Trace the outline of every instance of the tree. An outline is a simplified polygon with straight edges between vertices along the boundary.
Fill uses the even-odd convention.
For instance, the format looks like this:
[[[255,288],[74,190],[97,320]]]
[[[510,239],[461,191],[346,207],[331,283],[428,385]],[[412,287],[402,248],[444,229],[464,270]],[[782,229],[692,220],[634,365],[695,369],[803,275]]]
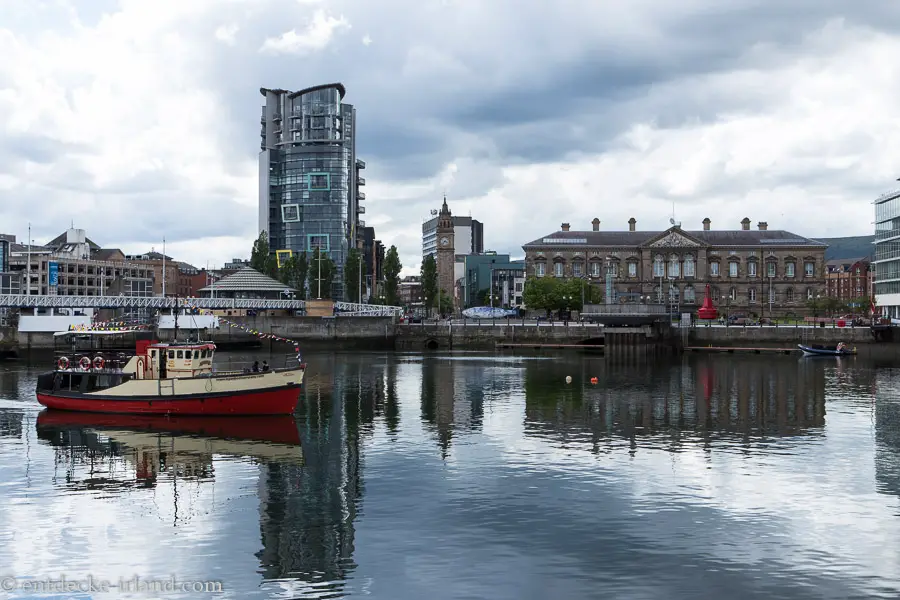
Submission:
[[[276,259],[271,253],[268,239],[268,235],[266,231],[262,231],[253,245],[250,261],[250,266],[254,269],[274,279],[278,278],[278,267]]]
[[[583,310],[582,297],[586,303],[598,298],[599,291],[581,279],[566,279],[546,277],[538,278],[531,278],[527,279],[523,293],[523,301],[527,308],[538,310]]]
[[[358,249],[354,248],[349,250],[345,263],[343,273],[345,301],[352,302],[361,302],[361,283],[360,276],[363,272],[362,255]]]
[[[335,264],[327,253],[320,253],[318,246],[309,261],[308,269],[309,296],[318,299],[327,298],[331,298],[332,293],[332,284],[335,272]]]
[[[430,309],[436,305],[436,301],[438,288],[438,275],[436,262],[434,256],[430,254],[423,260],[420,271],[422,291],[425,305]]]
[[[554,278],[543,277],[541,278],[531,277],[526,280],[523,292],[523,302],[528,309],[549,311],[556,307],[556,287]]]
[[[444,315],[448,314],[452,314],[454,310],[453,302],[452,298],[446,295],[440,295],[440,305],[439,310],[440,314]]]
[[[387,252],[385,258],[383,266],[385,301],[387,305],[396,306],[400,304],[399,292],[400,274],[402,267],[396,246],[392,245]]]
[[[305,299],[306,295],[306,284],[308,264],[306,253],[304,252],[299,254],[292,254],[283,264],[279,270],[279,281],[288,286],[295,289],[299,299]]]

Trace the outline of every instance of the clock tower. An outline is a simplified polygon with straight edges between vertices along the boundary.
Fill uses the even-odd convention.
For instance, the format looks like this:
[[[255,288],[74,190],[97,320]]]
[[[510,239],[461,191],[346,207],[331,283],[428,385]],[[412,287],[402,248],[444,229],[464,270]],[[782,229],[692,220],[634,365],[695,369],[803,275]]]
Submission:
[[[437,243],[436,260],[439,293],[441,297],[449,297],[452,301],[455,296],[455,279],[454,275],[455,263],[455,247],[454,232],[451,214],[447,204],[446,197],[444,197],[443,205],[439,213],[436,229],[436,239]]]

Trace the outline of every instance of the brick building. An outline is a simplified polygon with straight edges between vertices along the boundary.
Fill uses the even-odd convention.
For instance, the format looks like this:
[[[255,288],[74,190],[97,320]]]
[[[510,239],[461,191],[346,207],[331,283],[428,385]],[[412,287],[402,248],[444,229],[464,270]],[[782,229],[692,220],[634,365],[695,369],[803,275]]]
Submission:
[[[874,293],[874,271],[869,257],[857,257],[859,258],[839,259],[827,261],[825,277],[826,297],[835,298],[843,302],[849,302],[861,298],[872,298]],[[868,308],[867,304],[864,308]]]

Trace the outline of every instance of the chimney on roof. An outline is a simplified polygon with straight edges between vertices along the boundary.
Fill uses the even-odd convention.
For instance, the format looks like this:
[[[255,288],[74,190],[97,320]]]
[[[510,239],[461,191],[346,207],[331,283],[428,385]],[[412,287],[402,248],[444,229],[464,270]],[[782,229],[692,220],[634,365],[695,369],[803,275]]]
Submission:
[[[565,222],[561,224],[561,231],[566,232],[568,232],[570,229],[570,224]]]
[[[766,231],[767,229],[767,222],[759,222],[758,225],[758,230],[762,231]]]
[[[741,222],[742,228],[742,230],[746,230],[745,231],[750,229],[750,224],[751,222],[749,218],[745,217]]]
[[[592,221],[592,230],[596,232],[597,231],[599,231],[600,222],[602,221],[598,220],[600,219],[595,217]]]
[[[710,230],[711,220],[707,217],[708,218],[704,218],[702,222],[704,231],[708,231]]]
[[[628,222],[629,226],[629,231],[634,232],[636,229],[636,220],[634,217],[630,218]]]

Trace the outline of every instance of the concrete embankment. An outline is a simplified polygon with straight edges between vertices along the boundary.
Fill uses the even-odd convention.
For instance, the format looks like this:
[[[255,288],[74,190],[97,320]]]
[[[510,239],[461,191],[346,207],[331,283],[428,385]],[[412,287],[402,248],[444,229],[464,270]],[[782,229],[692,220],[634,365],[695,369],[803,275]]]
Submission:
[[[796,348],[798,344],[813,345],[835,345],[840,342],[856,347],[859,356],[879,360],[895,361],[900,359],[900,343],[876,343],[870,329],[866,327],[845,328],[831,327],[789,327],[758,326],[706,327],[701,326],[690,329],[687,340],[689,346],[737,347],[773,347]]]

